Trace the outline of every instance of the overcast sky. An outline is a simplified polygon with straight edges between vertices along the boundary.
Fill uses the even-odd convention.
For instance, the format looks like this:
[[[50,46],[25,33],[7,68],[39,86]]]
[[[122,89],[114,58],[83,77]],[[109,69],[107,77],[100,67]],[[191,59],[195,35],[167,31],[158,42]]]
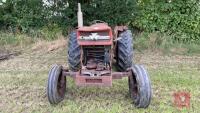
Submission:
[[[48,3],[48,0],[42,0],[44,4],[44,5],[51,6],[53,3],[53,1],[49,1]],[[6,2],[6,1],[7,0],[0,0],[0,5],[4,5],[2,4]],[[1,3],[1,1],[2,1],[2,2]]]

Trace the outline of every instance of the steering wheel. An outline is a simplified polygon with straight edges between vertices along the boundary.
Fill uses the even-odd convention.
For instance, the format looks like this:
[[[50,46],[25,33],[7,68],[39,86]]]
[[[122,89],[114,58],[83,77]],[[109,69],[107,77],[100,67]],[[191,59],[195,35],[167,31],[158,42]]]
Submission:
[[[94,21],[90,22],[90,25],[99,23],[103,23],[107,24],[107,23],[101,20],[92,20]]]

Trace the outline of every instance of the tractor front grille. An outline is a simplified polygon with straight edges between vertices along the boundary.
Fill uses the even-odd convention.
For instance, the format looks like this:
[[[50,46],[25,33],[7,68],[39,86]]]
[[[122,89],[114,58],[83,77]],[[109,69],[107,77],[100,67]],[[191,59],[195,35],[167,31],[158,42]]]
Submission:
[[[86,46],[88,47],[83,47],[83,52],[84,50],[83,57],[83,65],[86,66],[87,69],[94,69],[99,71],[107,69],[110,63],[110,46]]]

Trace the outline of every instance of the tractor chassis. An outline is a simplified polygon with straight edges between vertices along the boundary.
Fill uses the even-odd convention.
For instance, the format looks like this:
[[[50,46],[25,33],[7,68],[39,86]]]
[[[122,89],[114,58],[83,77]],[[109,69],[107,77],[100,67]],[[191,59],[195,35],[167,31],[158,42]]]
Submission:
[[[122,79],[123,77],[127,77],[131,76],[132,72],[131,74],[131,71],[123,72],[111,72],[111,73],[108,71],[103,71],[99,72],[104,74],[105,72],[106,74],[106,76],[103,75],[102,77],[99,73],[99,76],[85,76],[81,75],[80,71],[76,72],[72,72],[67,69],[62,69],[62,76],[66,76],[67,78],[67,76],[72,77],[75,81],[77,86],[112,86],[112,80],[115,79]]]
[[[126,69],[129,71],[123,72],[111,72],[113,71],[109,69],[105,70],[102,70],[100,69],[105,67],[99,66],[98,66],[100,71],[92,70],[88,70],[83,67],[82,69],[76,72],[71,71],[68,69],[62,69],[62,76],[68,76],[73,78],[74,79],[77,86],[112,86],[112,80],[115,79],[122,79],[124,77],[128,77],[132,75],[131,69]],[[118,33],[128,29],[126,26],[116,26],[114,29],[114,36],[113,36],[115,44],[113,46],[112,51],[115,53],[118,37]],[[89,64],[91,65],[86,67],[94,68],[95,66],[95,64]],[[102,45],[106,45],[108,43],[105,43],[101,42]],[[83,60],[82,53],[81,55],[81,61]],[[87,43],[83,43],[87,45],[89,44]],[[85,76],[85,75],[89,75],[90,76]],[[91,43],[90,41],[89,45]],[[81,63],[82,65],[82,62]]]

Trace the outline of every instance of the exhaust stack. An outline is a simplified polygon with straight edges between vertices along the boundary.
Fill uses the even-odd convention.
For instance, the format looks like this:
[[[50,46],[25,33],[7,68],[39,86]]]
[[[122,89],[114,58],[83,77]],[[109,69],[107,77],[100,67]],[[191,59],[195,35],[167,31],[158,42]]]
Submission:
[[[83,27],[83,15],[81,9],[81,5],[82,4],[78,3],[78,10],[77,15],[78,21],[78,25],[79,29],[81,27]]]

